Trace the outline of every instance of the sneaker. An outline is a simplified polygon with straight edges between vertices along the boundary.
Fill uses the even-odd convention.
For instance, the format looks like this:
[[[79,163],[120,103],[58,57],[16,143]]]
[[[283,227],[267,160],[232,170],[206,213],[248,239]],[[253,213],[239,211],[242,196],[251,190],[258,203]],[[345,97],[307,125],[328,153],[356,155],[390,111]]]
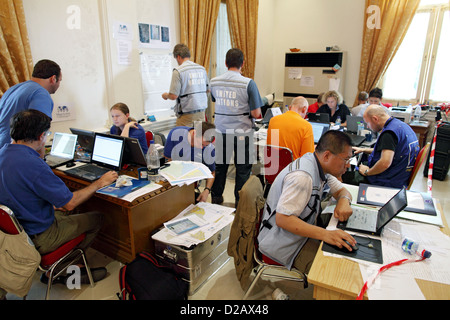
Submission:
[[[212,203],[215,204],[222,204],[224,201],[223,196],[215,196],[213,197],[212,198]]]

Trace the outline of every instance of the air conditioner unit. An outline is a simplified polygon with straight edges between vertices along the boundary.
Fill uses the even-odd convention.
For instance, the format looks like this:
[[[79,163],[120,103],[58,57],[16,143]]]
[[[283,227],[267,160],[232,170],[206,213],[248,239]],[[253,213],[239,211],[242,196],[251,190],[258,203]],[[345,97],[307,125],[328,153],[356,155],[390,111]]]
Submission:
[[[346,61],[346,52],[338,51],[328,51],[326,52],[310,52],[286,53],[285,62],[285,73],[283,101],[285,105],[289,105],[294,97],[300,96],[304,96],[310,104],[314,103],[320,93],[334,89],[340,92],[344,96],[345,73]]]

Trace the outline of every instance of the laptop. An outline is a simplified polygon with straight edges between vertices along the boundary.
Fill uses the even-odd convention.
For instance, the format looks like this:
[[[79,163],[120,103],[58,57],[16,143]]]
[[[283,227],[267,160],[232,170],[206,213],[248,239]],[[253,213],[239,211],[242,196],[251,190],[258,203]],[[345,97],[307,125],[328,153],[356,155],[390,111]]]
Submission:
[[[70,128],[71,132],[74,134],[78,135],[78,141],[79,145],[83,148],[85,152],[92,153],[94,141],[95,133],[92,131],[85,130],[74,128]]]
[[[54,135],[51,151],[45,158],[46,163],[52,168],[55,168],[62,165],[68,163],[74,159],[74,155],[76,147],[77,135],[65,133],[56,132]]]
[[[131,164],[140,166],[145,167],[147,167],[146,160],[145,156],[143,152],[140,144],[138,139],[135,138],[125,137],[125,143],[123,159],[123,163],[126,164]]]
[[[312,125],[314,139],[314,143],[317,144],[321,137],[325,132],[329,130],[330,126],[330,124],[329,123],[311,122],[310,121],[311,127]]]
[[[382,207],[378,211],[359,207],[352,207],[353,213],[347,221],[338,223],[337,227],[344,230],[348,230],[370,234],[375,235],[380,235],[384,226],[389,222],[404,209],[407,207],[407,201],[406,188],[404,187],[398,192]]]
[[[70,169],[66,170],[65,173],[84,180],[91,181],[95,181],[108,171],[119,171],[121,170],[123,154],[125,143],[124,137],[100,133],[95,133],[93,150],[91,159],[91,163]]]
[[[277,108],[271,108],[267,109],[266,113],[265,113],[264,117],[261,122],[261,123],[265,125],[269,124],[270,121],[272,117],[279,115],[283,114],[282,113],[280,108],[276,107]]]
[[[350,139],[351,139],[353,146],[359,146],[366,140],[365,136],[363,136],[357,135],[358,129],[358,122],[360,122],[364,123],[364,128],[367,129],[367,125],[364,121],[363,117],[353,116],[347,116],[347,131],[345,132]]]
[[[330,122],[330,115],[327,113],[308,113],[308,121],[313,122],[325,123],[329,124]]]

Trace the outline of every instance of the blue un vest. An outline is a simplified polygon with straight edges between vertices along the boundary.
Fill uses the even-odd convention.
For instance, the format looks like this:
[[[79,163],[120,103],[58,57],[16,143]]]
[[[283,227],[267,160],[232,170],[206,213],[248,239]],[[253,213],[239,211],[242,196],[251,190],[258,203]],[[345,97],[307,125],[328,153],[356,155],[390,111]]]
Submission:
[[[370,183],[371,184],[396,188],[402,188],[403,186],[407,186],[409,178],[419,152],[419,144],[416,135],[409,125],[395,118],[390,118],[386,123],[380,135],[387,131],[393,132],[398,137],[398,144],[395,151],[394,158],[390,167],[382,173],[377,175],[367,177]],[[378,142],[374,145],[374,150],[369,157],[368,166],[371,167],[381,158],[381,152],[377,152],[376,150]]]
[[[296,235],[277,226],[275,219],[275,211],[282,192],[284,179],[287,174],[296,171],[302,171],[307,173],[311,176],[313,185],[312,192],[309,202],[300,215],[300,219],[310,224],[315,224],[320,211],[320,202],[326,182],[326,178],[314,154],[308,153],[302,157],[297,159],[281,171],[276,178],[270,190],[264,209],[263,220],[258,237],[259,247],[260,252],[290,269],[296,257],[308,239],[308,238]]]

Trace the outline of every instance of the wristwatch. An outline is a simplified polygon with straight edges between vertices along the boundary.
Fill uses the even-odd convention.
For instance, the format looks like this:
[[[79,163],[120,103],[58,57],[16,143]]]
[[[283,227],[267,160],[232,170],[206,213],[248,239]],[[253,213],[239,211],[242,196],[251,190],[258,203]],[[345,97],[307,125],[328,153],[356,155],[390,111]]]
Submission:
[[[210,193],[211,193],[211,189],[207,187],[206,186],[204,190],[208,190],[209,192]]]
[[[364,176],[367,176],[368,174],[368,172],[370,168],[366,169],[364,172]]]

